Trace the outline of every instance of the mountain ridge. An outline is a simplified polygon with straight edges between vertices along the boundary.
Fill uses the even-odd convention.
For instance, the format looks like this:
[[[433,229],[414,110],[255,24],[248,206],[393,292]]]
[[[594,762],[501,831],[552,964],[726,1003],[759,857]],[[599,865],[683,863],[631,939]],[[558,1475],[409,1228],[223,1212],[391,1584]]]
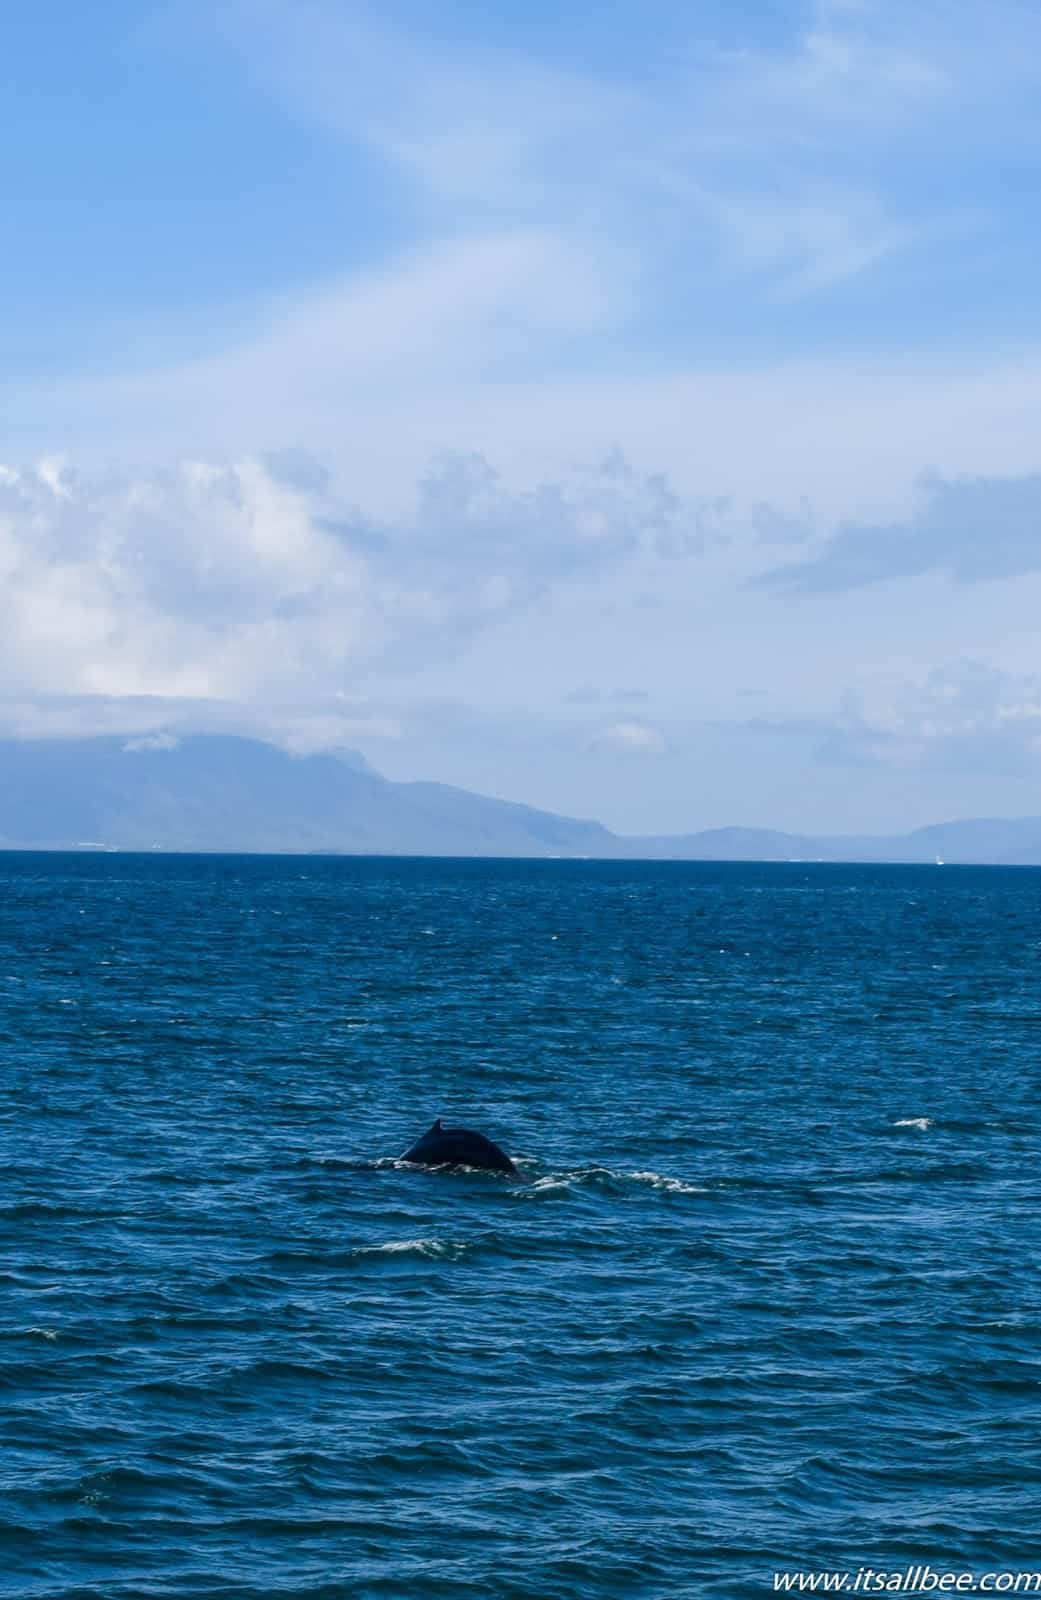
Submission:
[[[110,736],[75,739],[0,740],[0,849],[92,849],[294,854],[299,853],[744,861],[862,862],[1041,865],[1041,817],[972,819],[927,825],[900,835],[816,835],[765,828],[725,827],[678,835],[619,836],[594,819],[573,818],[435,782],[385,779],[355,752],[292,754],[255,738],[197,733],[178,739],[159,734],[133,738]]]

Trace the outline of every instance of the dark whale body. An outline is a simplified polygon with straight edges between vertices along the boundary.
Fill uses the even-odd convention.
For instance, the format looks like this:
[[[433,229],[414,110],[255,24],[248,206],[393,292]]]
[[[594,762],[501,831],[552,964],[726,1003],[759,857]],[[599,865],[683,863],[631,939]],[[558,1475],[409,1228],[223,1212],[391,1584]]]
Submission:
[[[516,1168],[508,1156],[494,1143],[479,1133],[463,1128],[443,1128],[438,1118],[432,1126],[400,1159],[406,1162],[430,1166],[463,1166],[511,1174],[516,1174]]]

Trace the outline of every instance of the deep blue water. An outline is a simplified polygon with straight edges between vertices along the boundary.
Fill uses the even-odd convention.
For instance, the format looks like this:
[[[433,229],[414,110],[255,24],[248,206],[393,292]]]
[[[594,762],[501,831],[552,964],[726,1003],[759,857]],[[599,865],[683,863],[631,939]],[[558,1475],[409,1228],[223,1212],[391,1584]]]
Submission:
[[[1038,1274],[1041,1068],[1041,872],[1001,869],[24,856],[0,856],[0,1591],[27,1597],[512,1597],[534,1600],[767,1594],[775,1567],[1041,1567],[1041,1285]],[[438,1115],[483,1129],[521,1159],[525,1181],[404,1169],[392,1159]]]

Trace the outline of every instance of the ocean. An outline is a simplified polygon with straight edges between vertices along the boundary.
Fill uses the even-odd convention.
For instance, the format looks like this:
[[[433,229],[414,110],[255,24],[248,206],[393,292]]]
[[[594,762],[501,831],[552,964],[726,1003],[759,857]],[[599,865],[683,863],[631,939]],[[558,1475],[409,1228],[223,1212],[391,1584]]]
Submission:
[[[1041,872],[1026,869],[10,854],[0,857],[0,1592],[34,1600],[330,1599],[622,1600],[770,1594],[777,1571],[1041,1568],[1041,1282],[1038,1247],[1041,1092]],[[436,1117],[482,1130],[516,1157],[521,1177],[406,1169],[395,1159]]]

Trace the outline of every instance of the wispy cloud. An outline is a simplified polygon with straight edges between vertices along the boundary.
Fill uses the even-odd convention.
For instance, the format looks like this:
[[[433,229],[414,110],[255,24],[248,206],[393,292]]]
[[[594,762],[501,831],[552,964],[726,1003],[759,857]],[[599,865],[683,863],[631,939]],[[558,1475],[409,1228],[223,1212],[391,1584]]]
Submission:
[[[389,227],[366,215],[366,197],[346,182],[340,203],[352,261],[369,265],[290,287],[230,319],[236,334],[208,356],[100,384],[43,384],[12,397],[13,424],[70,449],[97,433],[131,439],[139,449],[175,434],[179,448],[240,450],[321,438],[381,435],[378,454],[387,468],[423,429],[422,447],[487,448],[490,420],[501,415],[503,437],[533,428],[551,400],[572,434],[600,429],[594,448],[639,437],[648,379],[664,371],[700,379],[713,390],[710,414],[754,359],[774,363],[778,389],[803,384],[777,357],[801,360],[838,331],[843,351],[900,349],[907,368],[925,316],[989,240],[998,246],[1026,222],[999,170],[1031,137],[1041,18],[1007,0],[982,11],[957,0],[941,14],[928,3],[792,7],[790,26],[767,47],[737,14],[713,36],[691,21],[688,48],[650,81],[575,69],[482,39],[476,24],[466,39],[406,29],[394,8],[341,7],[330,0],[222,0],[206,9],[195,45],[209,51],[220,38],[233,61],[354,155],[364,151]],[[689,398],[660,394],[647,432],[675,433]],[[870,297],[839,322],[811,321],[804,307],[834,307],[845,285]],[[850,364],[820,381],[870,388],[874,376]],[[770,443],[733,438],[730,454],[760,461]],[[833,422],[849,433],[848,393]],[[630,399],[623,416],[613,404],[620,387]]]
[[[667,747],[665,738],[659,729],[642,721],[626,720],[610,724],[598,730],[589,741],[590,748],[615,751],[627,755],[663,755]]]
[[[90,475],[54,463],[0,471],[0,698],[19,706],[38,701],[60,711],[61,696],[89,697],[111,722],[111,701],[126,699],[130,732],[154,724],[153,701],[220,706],[221,719],[238,703],[249,721],[258,705],[313,704],[301,736],[309,746],[341,741],[352,725],[377,737],[394,735],[393,721],[351,706],[375,669],[400,671],[453,653],[469,636],[509,619],[550,589],[645,553],[655,559],[700,549],[700,507],[686,503],[658,475],[642,476],[616,456],[565,477],[514,490],[481,455],[439,457],[417,485],[411,514],[397,522],[378,521],[343,502],[319,463],[299,453],[270,460],[186,461],[172,469]]]
[[[180,340],[172,317],[150,368],[113,357],[104,376],[4,382],[5,447],[24,460],[52,450],[81,465],[37,464],[0,480],[0,723],[26,731],[107,729],[128,738],[177,737],[194,727],[267,731],[295,749],[384,740],[405,760],[423,695],[554,742],[554,759],[586,774],[609,763],[620,791],[667,767],[707,786],[718,778],[684,741],[683,728],[733,728],[748,714],[739,685],[769,685],[768,707],[830,756],[837,793],[849,760],[887,771],[1034,769],[1032,648],[1041,559],[1041,378],[1031,335],[1037,225],[1032,212],[1041,13],[1014,0],[819,0],[757,9],[668,7],[675,46],[638,72],[624,56],[642,21],[600,17],[615,46],[561,50],[559,29],[484,8],[419,8],[403,0],[212,0],[192,40],[239,136],[256,115],[273,150],[293,117],[301,148],[329,159],[308,200],[325,210],[309,266]],[[488,770],[487,739],[428,717],[424,760],[469,747]],[[1013,578],[986,615],[970,582]],[[930,677],[930,663],[966,656],[976,667]],[[752,757],[729,796],[759,792]],[[837,713],[827,703],[842,681],[861,685]]]
[[[888,525],[846,524],[813,559],[776,568],[759,580],[775,586],[814,591],[844,590],[886,580],[918,576],[931,571],[943,572],[962,582],[1007,578],[1041,570],[1041,475],[1033,474],[1017,478],[950,481],[934,477],[924,482],[919,510],[909,522]]]
[[[908,683],[878,681],[847,690],[836,722],[823,739],[819,754],[824,761],[918,769],[1015,775],[1041,772],[1041,677],[1010,674],[977,661],[962,660],[934,669],[923,681]]]
[[[642,88],[564,70],[557,64],[473,42],[463,49],[413,37],[358,10],[315,0],[302,4],[238,0],[223,12],[226,39],[303,114],[369,152],[404,184],[401,197],[423,227],[448,230],[538,225],[627,243],[649,268],[670,257],[702,272],[707,250],[731,272],[762,277],[769,291],[792,297],[816,294],[865,273],[948,225],[943,206],[923,208],[927,184],[910,204],[907,179],[915,160],[937,157],[937,125],[966,95],[986,92],[969,54],[951,50],[972,13],[955,6],[962,28],[939,29],[927,7],[874,8],[821,5],[807,26],[769,50],[692,35],[685,68]]]

